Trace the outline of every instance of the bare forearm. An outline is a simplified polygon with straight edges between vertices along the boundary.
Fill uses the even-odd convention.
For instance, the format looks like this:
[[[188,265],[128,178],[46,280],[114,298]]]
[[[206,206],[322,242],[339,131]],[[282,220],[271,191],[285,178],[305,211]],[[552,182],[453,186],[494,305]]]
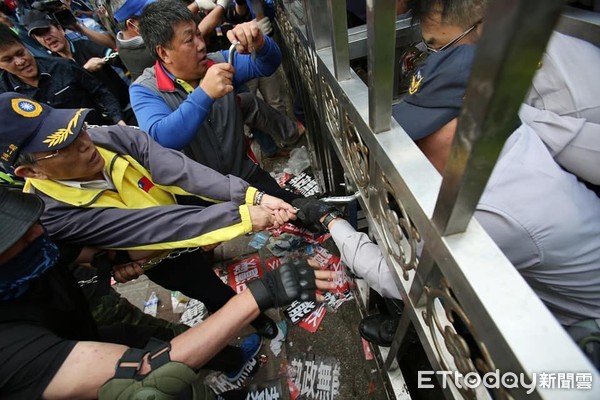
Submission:
[[[217,6],[206,15],[201,21],[198,26],[199,29],[203,36],[209,35],[221,22],[225,14],[225,10],[222,6]]]
[[[236,335],[241,327],[246,325],[258,316],[259,310],[252,294],[248,290],[231,299],[228,303],[205,321],[173,339],[171,343],[172,348],[170,354],[171,360],[185,363],[192,368],[200,368],[230,342]],[[116,364],[128,347],[108,343],[86,342],[79,342],[74,348],[65,361],[44,392],[43,399],[88,399],[97,398],[100,387],[113,376]],[[150,368],[145,358],[139,373],[143,375],[150,373]]]
[[[86,36],[91,40],[103,46],[107,47],[111,49],[116,49],[116,43],[114,39],[110,34],[97,32],[82,25],[79,25],[80,29],[80,32]]]
[[[246,290],[233,298],[224,306],[205,321],[171,340],[172,347],[171,354],[171,360],[182,362],[193,368],[198,368],[202,366],[218,353],[222,348],[235,338],[241,328],[249,323],[259,315],[259,309],[250,291]]]

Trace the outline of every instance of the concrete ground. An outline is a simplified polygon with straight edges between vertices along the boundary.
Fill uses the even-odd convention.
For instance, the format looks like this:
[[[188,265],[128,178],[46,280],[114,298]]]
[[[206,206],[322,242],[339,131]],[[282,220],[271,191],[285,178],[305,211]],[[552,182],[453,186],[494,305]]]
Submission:
[[[312,333],[302,327],[291,324],[281,311],[270,311],[269,315],[277,321],[286,321],[288,334],[280,354],[276,357],[270,347],[270,341],[266,340],[261,349],[258,359],[260,366],[257,373],[244,381],[243,385],[252,391],[248,399],[325,399],[356,400],[368,398],[372,400],[388,399],[386,388],[390,386],[385,383],[380,373],[375,360],[367,360],[357,328],[360,317],[359,303],[354,299],[344,303],[335,311],[327,310],[316,332]],[[143,305],[153,291],[159,296],[158,316],[171,321],[179,321],[181,314],[173,313],[171,302],[171,293],[143,277],[134,281],[114,286],[118,291],[135,305],[143,309]],[[255,235],[243,236],[219,246],[215,251],[215,271],[222,275],[229,265],[257,253],[264,269],[266,261],[274,256],[266,247],[256,250],[248,245]],[[207,380],[218,389],[225,389],[230,387],[215,373],[208,375]],[[266,170],[281,169],[286,160],[265,160],[264,166]],[[337,251],[331,239],[322,245],[333,253]],[[304,242],[300,249],[289,253],[301,256],[306,247]],[[253,328],[247,327],[240,331],[240,337],[252,332]]]

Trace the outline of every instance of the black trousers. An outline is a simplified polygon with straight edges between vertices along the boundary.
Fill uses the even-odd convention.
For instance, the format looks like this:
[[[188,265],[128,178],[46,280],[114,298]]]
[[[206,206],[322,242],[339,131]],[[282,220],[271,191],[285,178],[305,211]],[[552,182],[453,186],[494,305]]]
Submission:
[[[222,282],[221,280],[214,272],[211,264],[203,254],[200,249],[192,253],[185,253],[176,258],[164,260],[157,266],[146,271],[146,275],[154,282],[169,290],[175,291],[179,291],[189,297],[199,300],[205,304],[209,312],[214,313],[219,309],[236,294],[232,288]]]

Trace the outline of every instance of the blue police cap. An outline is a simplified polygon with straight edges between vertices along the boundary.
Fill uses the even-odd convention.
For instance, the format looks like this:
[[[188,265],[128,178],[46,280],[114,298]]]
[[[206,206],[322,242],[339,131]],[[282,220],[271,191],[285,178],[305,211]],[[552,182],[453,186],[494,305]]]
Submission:
[[[18,155],[22,152],[28,153],[58,150],[71,144],[78,136],[84,123],[86,116],[91,109],[56,109],[25,97],[21,94],[12,92],[0,93],[0,125],[2,129],[0,136],[0,162],[12,166]]]
[[[137,17],[141,15],[144,7],[149,4],[157,0],[126,0],[118,10],[114,11],[113,17],[117,22],[121,23],[132,17]]]
[[[458,116],[462,105],[476,49],[476,45],[462,45],[429,55],[411,79],[409,92],[405,98],[391,109],[393,116],[413,140],[421,139],[433,133]]]

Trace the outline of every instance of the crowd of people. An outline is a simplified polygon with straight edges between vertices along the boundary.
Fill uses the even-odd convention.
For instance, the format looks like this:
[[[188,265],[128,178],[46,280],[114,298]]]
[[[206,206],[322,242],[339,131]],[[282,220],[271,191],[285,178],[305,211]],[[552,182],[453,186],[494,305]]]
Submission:
[[[221,243],[242,235],[293,222],[315,230],[329,230],[348,268],[386,298],[401,298],[379,247],[343,219],[343,214],[327,203],[286,191],[260,166],[249,146],[248,128],[267,156],[281,156],[306,133],[303,125],[288,116],[282,103],[281,52],[272,35],[273,1],[267,0],[259,11],[247,0],[113,0],[99,7],[83,0],[3,7],[0,22],[0,166],[24,186],[0,185],[0,395],[3,399],[66,398],[130,399],[141,394],[158,398],[207,399],[216,397],[197,377],[200,368],[222,371],[234,382],[265,339],[277,337],[279,327],[263,311],[299,300],[323,300],[320,290],[333,288],[333,272],[313,270],[310,262],[298,259],[267,273],[238,295],[212,272],[210,252]],[[520,123],[506,142],[474,216],[574,340],[600,336],[600,226],[600,203],[597,187],[600,183],[598,84],[592,67],[600,64],[600,48],[554,31],[529,92],[519,112]],[[446,166],[477,45],[485,25],[487,0],[398,0],[397,14],[409,11],[422,32],[425,60],[416,70],[409,94],[393,108],[393,116],[441,174]],[[109,285],[110,276],[123,283],[143,274],[163,287],[202,301],[212,315],[193,329],[148,316],[119,296]],[[362,336],[375,344],[390,345],[399,316],[377,315],[365,318],[358,327]],[[246,324],[257,331],[244,339],[239,347],[228,344]],[[352,20],[360,19],[361,2],[348,2]],[[589,356],[600,366],[600,347],[593,343]],[[232,391],[215,398],[245,398],[244,392]],[[93,287],[80,284],[95,275]],[[167,257],[180,249],[198,249]]]

